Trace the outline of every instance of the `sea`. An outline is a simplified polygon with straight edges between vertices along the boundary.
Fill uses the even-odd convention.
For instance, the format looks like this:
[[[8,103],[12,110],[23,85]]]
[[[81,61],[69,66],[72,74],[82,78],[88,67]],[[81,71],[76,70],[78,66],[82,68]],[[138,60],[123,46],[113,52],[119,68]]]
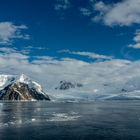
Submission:
[[[67,102],[50,102],[46,101],[30,102],[6,102],[0,101],[0,140],[140,140],[140,101],[132,101],[100,101],[75,103]]]

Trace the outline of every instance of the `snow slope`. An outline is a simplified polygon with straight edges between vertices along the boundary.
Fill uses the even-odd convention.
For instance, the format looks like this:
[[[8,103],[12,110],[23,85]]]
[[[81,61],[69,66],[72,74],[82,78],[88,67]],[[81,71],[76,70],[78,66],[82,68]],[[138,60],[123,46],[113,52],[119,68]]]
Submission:
[[[0,100],[50,100],[48,95],[44,92],[42,88],[37,82],[33,81],[28,77],[25,75],[23,74],[19,76],[9,75],[0,75]]]

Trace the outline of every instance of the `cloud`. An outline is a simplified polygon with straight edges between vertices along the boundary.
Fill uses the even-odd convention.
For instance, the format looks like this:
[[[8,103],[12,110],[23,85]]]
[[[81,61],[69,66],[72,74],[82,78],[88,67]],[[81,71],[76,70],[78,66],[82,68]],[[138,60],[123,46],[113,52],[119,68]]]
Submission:
[[[71,4],[69,0],[56,0],[57,4],[56,2],[54,9],[57,11],[62,10],[66,10],[70,8],[71,6]]]
[[[77,55],[84,56],[94,59],[103,59],[108,60],[113,59],[113,56],[108,56],[99,54],[92,52],[78,52],[67,50],[62,50],[58,52],[63,53],[67,53]]]
[[[115,3],[107,4],[102,1],[97,2],[93,0],[90,0],[89,5],[87,8],[82,8],[82,11],[80,8],[81,13],[85,16],[89,16],[93,22],[101,22],[108,26],[117,26],[115,25],[122,26],[129,26],[133,24],[140,24],[140,0],[123,0]]]
[[[136,49],[140,49],[140,30],[137,30],[133,39],[134,43],[135,44],[130,44],[128,47]]]
[[[82,15],[87,16],[91,16],[92,13],[90,9],[86,8],[80,8],[80,13],[81,11]]]
[[[17,48],[7,48],[9,47],[5,48],[7,47],[3,47],[1,48],[0,49],[0,56],[1,58],[6,60],[9,61],[9,59],[15,59],[22,60],[26,60],[30,57],[27,55],[25,55],[24,51],[19,51],[15,49]]]
[[[18,26],[11,22],[0,22],[0,44],[4,45],[8,45],[12,44],[14,39],[28,39],[31,37],[27,34],[22,34],[22,31],[27,29],[27,26],[23,25],[20,25]]]
[[[10,48],[6,47],[8,48],[4,47],[1,47],[0,50],[1,53],[9,53],[7,54],[16,52],[16,49],[14,48]]]
[[[75,99],[77,98],[90,99],[94,99],[100,97],[112,96],[121,95],[123,87],[130,92],[136,90],[140,90],[140,75],[139,71],[140,67],[140,61],[136,61],[132,62],[127,60],[115,59],[111,59],[104,61],[87,62],[76,59],[70,58],[64,58],[58,59],[54,57],[44,56],[30,56],[19,51],[15,49],[10,48],[0,48],[0,74],[13,74],[15,75],[24,73],[30,77],[34,80],[40,83],[49,95],[53,95],[57,98],[64,98],[66,99],[71,98]],[[59,91],[55,90],[55,87],[58,87],[60,81],[62,80],[84,84],[82,88],[74,89],[66,91]]]
[[[30,46],[26,46],[25,49],[29,51],[36,50],[43,50],[41,51],[49,50],[49,48],[45,47],[38,47]]]
[[[94,53],[88,52],[73,52],[73,54],[84,56],[88,56],[89,58],[96,59],[112,59],[114,57],[110,56],[107,56]]]
[[[92,20],[97,22],[98,21],[102,21],[105,25],[112,26],[116,25],[123,26],[129,26],[133,24],[139,24],[140,22],[140,0],[121,0],[123,1],[112,4],[105,4],[105,3],[101,1],[96,3],[94,6],[94,10],[98,12],[99,12],[96,16],[92,18]]]

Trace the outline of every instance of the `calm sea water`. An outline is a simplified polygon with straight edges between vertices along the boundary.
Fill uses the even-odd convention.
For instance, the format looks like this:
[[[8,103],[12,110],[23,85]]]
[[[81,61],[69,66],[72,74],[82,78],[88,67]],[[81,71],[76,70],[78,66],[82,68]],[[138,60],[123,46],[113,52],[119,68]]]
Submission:
[[[140,140],[140,101],[104,101],[106,102],[83,103],[60,103],[38,102],[0,102],[0,140]]]

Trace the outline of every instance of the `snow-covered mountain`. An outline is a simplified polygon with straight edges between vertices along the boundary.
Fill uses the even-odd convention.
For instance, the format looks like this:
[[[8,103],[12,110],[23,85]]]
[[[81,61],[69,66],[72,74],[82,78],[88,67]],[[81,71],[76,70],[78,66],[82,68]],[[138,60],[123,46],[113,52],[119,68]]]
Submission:
[[[59,84],[59,86],[54,89],[59,90],[67,90],[73,88],[79,88],[84,86],[80,83],[74,83],[67,81],[60,81]]]
[[[54,85],[54,88],[48,89],[49,92],[52,96],[54,100],[59,101],[73,102],[86,101],[105,100],[140,100],[140,77],[136,77],[132,78],[129,78],[125,80],[125,82],[118,81],[115,79],[114,78],[114,82],[110,82],[109,79],[105,81],[93,82],[88,82],[80,81],[75,82],[75,80],[71,81],[65,80],[58,82],[57,86]],[[77,82],[79,86],[79,82],[81,87],[77,86]],[[94,80],[97,81],[97,79]]]
[[[41,86],[36,82],[31,80],[30,78],[23,74],[19,76],[7,75],[0,75],[0,100],[50,100],[49,96],[43,91]]]
[[[43,91],[41,86],[37,83],[33,81],[28,77],[23,74],[19,76],[7,75],[0,75],[0,100],[50,100],[50,96],[52,101],[68,101],[72,102],[79,101],[84,101],[105,100],[140,100],[140,77],[126,78],[125,82],[121,82],[120,78],[117,82],[117,79],[114,79],[114,83],[108,79],[107,81],[103,81],[99,80],[99,83],[95,78],[96,82],[92,81],[88,82],[83,80],[74,80],[70,79],[62,80],[60,78],[50,82],[52,86],[49,86],[48,86],[50,81],[47,80],[48,83],[46,83],[42,84],[40,79],[40,83],[44,86],[43,87],[46,85],[49,87],[44,88],[44,91]],[[36,81],[39,81],[39,80],[36,79]],[[88,81],[90,80],[88,77]],[[48,94],[45,93],[50,93]]]

